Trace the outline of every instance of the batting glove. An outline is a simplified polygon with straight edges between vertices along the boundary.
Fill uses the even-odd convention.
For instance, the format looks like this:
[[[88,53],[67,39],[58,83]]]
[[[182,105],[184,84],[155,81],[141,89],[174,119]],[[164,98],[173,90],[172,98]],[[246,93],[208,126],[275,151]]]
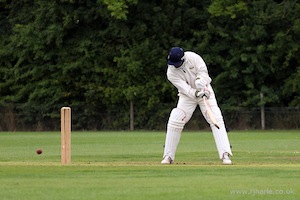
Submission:
[[[195,81],[195,85],[198,90],[200,90],[204,88],[205,88],[207,83],[206,82],[203,78],[197,77]]]
[[[207,87],[204,87],[204,88],[200,90],[201,91],[196,90],[195,95],[197,98],[199,97],[203,98],[201,97],[206,96],[207,100],[210,96],[210,92]]]

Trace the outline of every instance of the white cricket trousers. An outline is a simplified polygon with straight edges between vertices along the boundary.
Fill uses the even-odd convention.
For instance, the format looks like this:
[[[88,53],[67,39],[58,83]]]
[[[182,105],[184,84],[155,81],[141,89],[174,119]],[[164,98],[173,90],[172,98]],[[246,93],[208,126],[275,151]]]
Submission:
[[[185,114],[184,120],[184,124],[181,128],[177,128],[171,125],[170,124],[170,118],[168,124],[165,144],[164,155],[163,157],[170,156],[173,161],[175,158],[176,150],[179,142],[181,133],[185,124],[190,120],[197,106],[199,106],[202,113],[205,119],[210,125],[216,145],[218,152],[220,160],[223,158],[223,154],[226,152],[232,155],[232,154],[228,137],[223,118],[221,111],[217,103],[214,93],[212,91],[210,98],[206,101],[208,102],[215,117],[218,125],[220,129],[216,128],[211,122],[206,112],[206,108],[202,98],[192,99],[184,95],[179,95],[179,99],[177,105],[177,109],[182,110]]]

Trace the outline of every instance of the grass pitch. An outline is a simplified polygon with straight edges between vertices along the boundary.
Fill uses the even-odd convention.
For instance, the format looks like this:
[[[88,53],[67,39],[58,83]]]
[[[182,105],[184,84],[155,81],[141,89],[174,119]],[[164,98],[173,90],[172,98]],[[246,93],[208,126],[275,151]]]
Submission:
[[[228,133],[234,155],[232,159],[234,164],[230,166],[223,166],[219,160],[212,134],[206,131],[192,132],[183,132],[177,152],[175,164],[166,166],[160,164],[165,136],[165,132],[72,132],[72,165],[60,165],[60,132],[0,132],[0,139],[0,199],[129,199],[251,199],[300,199],[300,131],[296,131],[235,131]],[[43,152],[40,156],[35,152],[37,148],[42,148]]]

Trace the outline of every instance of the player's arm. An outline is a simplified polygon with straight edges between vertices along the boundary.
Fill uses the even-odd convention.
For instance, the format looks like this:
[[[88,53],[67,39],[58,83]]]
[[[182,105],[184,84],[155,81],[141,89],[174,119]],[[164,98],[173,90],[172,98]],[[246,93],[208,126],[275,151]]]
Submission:
[[[210,84],[212,80],[209,75],[208,72],[207,67],[204,61],[199,55],[195,54],[193,57],[193,62],[195,63],[197,76],[195,82],[197,89],[202,89],[206,87]]]
[[[184,81],[180,79],[172,78],[168,80],[177,88],[179,92],[188,96],[192,98],[196,98],[206,96],[208,99],[210,96],[210,92],[206,87],[202,89],[195,89],[193,88]]]
[[[172,73],[173,72],[168,71],[167,76],[168,80],[179,90],[177,91],[188,96],[195,99],[197,90],[193,88],[182,79],[176,74]]]

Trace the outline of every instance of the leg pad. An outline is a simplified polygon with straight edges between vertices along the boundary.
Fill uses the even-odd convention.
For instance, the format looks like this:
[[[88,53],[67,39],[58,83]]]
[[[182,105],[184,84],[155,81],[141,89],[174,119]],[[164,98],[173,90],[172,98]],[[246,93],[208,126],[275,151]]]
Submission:
[[[180,109],[176,108],[174,108],[171,112],[168,123],[167,128],[166,138],[165,142],[164,157],[169,156],[174,162],[177,147],[179,143],[181,134],[182,131],[186,122],[185,119],[186,119],[186,115],[184,111]]]

